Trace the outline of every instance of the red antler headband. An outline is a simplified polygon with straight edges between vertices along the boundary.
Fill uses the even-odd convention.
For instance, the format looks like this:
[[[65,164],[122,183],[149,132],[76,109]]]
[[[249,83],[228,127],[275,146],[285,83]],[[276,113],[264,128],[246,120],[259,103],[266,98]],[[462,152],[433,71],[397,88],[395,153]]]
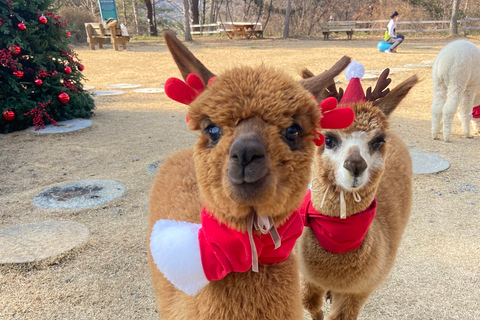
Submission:
[[[187,76],[186,83],[181,80],[177,78],[170,78],[165,82],[164,89],[167,96],[171,99],[186,105],[188,105],[197,98],[198,95],[204,91],[204,86],[202,81],[198,75],[192,73]],[[212,78],[208,82],[209,85],[216,78]],[[186,120],[189,121],[187,114]]]
[[[354,119],[354,110],[348,107],[337,108],[337,100],[333,97],[329,97],[320,103],[318,107],[319,107],[323,116],[320,122],[320,126],[324,129],[341,129],[345,128],[349,126],[353,123]],[[325,141],[325,137],[321,133],[317,132],[316,133],[319,137],[313,140],[317,146],[321,146]]]

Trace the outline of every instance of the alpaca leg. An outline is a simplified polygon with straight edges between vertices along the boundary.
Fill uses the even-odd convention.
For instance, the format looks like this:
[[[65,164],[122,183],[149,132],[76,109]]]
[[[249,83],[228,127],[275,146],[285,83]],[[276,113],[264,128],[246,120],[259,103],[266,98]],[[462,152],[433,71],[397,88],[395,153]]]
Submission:
[[[460,90],[456,89],[450,88],[449,93],[448,91],[447,99],[443,108],[443,137],[445,142],[451,142],[451,132],[454,116],[456,112],[458,105],[460,101]]]
[[[440,84],[434,84],[434,95],[432,104],[431,108],[432,120],[432,128],[431,130],[432,134],[432,138],[436,140],[438,139],[438,135],[440,131],[440,127],[442,119],[442,110],[446,100],[446,94],[447,90],[445,86]]]
[[[361,309],[367,300],[370,294],[359,294],[337,293],[333,293],[331,310],[327,320],[355,320],[357,319]]]
[[[471,115],[473,107],[473,104],[475,96],[475,90],[471,90],[467,89],[464,94],[463,100],[459,108],[459,116],[461,120],[462,124],[462,129],[463,133],[466,138],[473,138],[470,134],[470,125]]]
[[[304,307],[311,315],[313,320],[323,320],[324,318],[322,308],[323,301],[326,291],[323,289],[303,279],[302,282],[302,302]]]

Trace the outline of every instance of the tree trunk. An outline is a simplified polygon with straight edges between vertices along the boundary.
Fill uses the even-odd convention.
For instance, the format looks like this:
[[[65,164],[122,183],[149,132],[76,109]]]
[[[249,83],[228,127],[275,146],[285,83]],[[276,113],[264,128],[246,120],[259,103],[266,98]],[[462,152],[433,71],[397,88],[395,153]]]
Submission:
[[[291,0],[287,0],[286,11],[285,24],[284,28],[283,37],[284,39],[288,37],[289,31],[290,13]]]
[[[199,24],[199,0],[191,0],[191,5],[192,3],[191,9],[192,17],[191,17],[193,25],[194,24]]]
[[[216,5],[215,4],[215,0],[211,0],[211,4],[209,16],[209,23],[216,23],[215,13],[215,9]]]
[[[153,9],[152,3],[151,0],[144,0],[145,6],[146,4],[147,16],[147,24],[148,32],[150,36],[157,36],[157,32],[156,28],[154,28]]]
[[[126,4],[126,0],[122,0],[123,8],[124,24],[127,25],[128,25],[127,20],[127,15]]]
[[[132,1],[133,5],[133,11],[134,17],[135,31],[137,35],[139,34],[139,30],[138,15],[138,11],[137,0],[134,0]]]
[[[185,41],[192,41],[192,38],[190,28],[190,13],[189,0],[183,0],[184,10],[185,28]]]
[[[458,33],[458,27],[457,23],[459,7],[461,0],[453,0],[453,6],[451,20],[451,25],[450,27],[452,36],[453,35],[457,35]]]

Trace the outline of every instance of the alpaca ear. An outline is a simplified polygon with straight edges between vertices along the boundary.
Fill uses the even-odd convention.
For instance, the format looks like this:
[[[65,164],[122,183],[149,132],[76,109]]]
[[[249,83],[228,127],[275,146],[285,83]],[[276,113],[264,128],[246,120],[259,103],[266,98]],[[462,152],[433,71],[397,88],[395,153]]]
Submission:
[[[401,83],[392,90],[386,95],[384,97],[377,100],[373,102],[374,106],[379,108],[387,117],[391,114],[405,97],[412,88],[417,84],[419,80],[417,76],[413,75]]]
[[[172,55],[174,60],[182,75],[185,81],[186,81],[189,74],[193,73],[198,75],[201,79],[206,88],[208,81],[212,78],[216,76],[206,68],[186,47],[176,36],[174,32],[170,30],[166,30],[163,34],[167,45]]]
[[[314,95],[317,101],[320,102],[329,97],[328,92],[326,88],[334,84],[334,78],[338,75],[349,65],[351,61],[351,57],[344,56],[338,61],[328,70],[316,76],[312,76],[311,72],[305,69],[302,73],[302,77],[311,76],[301,80],[299,82],[304,88]]]

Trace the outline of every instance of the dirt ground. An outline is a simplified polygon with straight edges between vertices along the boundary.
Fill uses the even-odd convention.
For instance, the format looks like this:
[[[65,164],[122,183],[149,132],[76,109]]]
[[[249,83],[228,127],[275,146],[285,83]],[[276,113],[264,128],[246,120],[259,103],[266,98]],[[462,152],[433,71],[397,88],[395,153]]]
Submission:
[[[146,166],[196,142],[196,134],[186,130],[184,106],[170,100],[163,94],[141,94],[125,88],[125,94],[107,97],[95,96],[96,108],[92,127],[69,133],[40,135],[27,130],[0,136],[0,229],[22,224],[47,220],[70,220],[85,224],[92,234],[86,244],[56,260],[26,265],[0,265],[0,319],[137,319],[152,320],[158,318],[147,266],[146,241],[147,215],[145,206],[154,176],[147,173]],[[360,319],[480,319],[480,161],[480,135],[471,140],[461,137],[460,120],[455,116],[452,143],[432,140],[430,134],[430,108],[432,96],[431,68],[415,68],[411,71],[397,72],[391,75],[393,87],[415,72],[422,80],[412,91],[392,116],[390,128],[401,135],[411,150],[439,155],[451,162],[451,168],[441,173],[415,176],[413,190],[414,198],[412,215],[400,248],[396,265],[387,279],[370,298],[361,313]],[[316,73],[321,73],[345,54],[364,64],[366,70],[379,70],[432,60],[443,46],[454,39],[449,37],[407,38],[397,54],[389,55],[376,51],[378,39],[368,38],[345,40],[346,36],[340,35],[333,40],[307,39],[272,39],[234,40],[214,38],[196,40],[188,46],[211,71],[218,74],[231,67],[241,65],[275,65],[299,80],[298,70],[306,66]],[[105,49],[92,51],[85,46],[75,48],[85,67],[86,84],[95,86],[95,90],[105,90],[109,84],[136,83],[146,87],[159,87],[169,76],[181,77],[163,40],[145,42],[130,42],[126,51],[115,52],[108,44]],[[123,183],[129,188],[123,197],[105,205],[85,210],[46,210],[36,208],[31,201],[37,193],[53,186],[85,179],[114,179]],[[467,37],[471,41],[480,45],[480,37]],[[364,90],[375,82],[363,80]],[[340,86],[347,87],[341,74]]]

